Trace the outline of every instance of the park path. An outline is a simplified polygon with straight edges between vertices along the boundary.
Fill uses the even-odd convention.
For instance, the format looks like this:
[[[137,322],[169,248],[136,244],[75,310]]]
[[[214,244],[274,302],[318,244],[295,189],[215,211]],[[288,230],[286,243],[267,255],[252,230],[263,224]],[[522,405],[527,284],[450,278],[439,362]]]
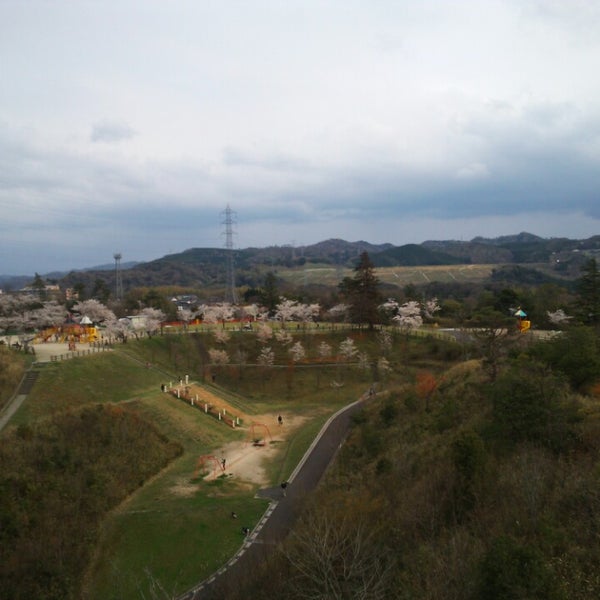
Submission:
[[[182,595],[176,600],[225,600],[234,589],[239,587],[239,582],[246,581],[257,568],[274,549],[288,534],[293,524],[301,513],[303,502],[310,491],[314,490],[347,436],[350,429],[352,415],[358,411],[365,400],[371,396],[366,392],[362,397],[334,414],[326,423],[290,477],[285,493],[281,487],[262,489],[257,495],[270,499],[271,503],[259,523],[248,536],[244,544],[232,559],[214,574]]]

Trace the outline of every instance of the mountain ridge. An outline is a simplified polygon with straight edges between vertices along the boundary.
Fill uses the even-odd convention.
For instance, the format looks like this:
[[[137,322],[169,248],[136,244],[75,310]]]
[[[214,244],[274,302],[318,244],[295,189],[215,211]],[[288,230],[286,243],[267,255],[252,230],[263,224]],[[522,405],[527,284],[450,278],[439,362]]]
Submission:
[[[398,246],[390,243],[374,244],[362,240],[351,242],[338,238],[330,238],[314,244],[302,246],[279,246],[253,247],[233,250],[237,285],[256,285],[259,274],[279,268],[300,268],[309,264],[353,269],[360,254],[367,251],[376,267],[494,264],[507,265],[545,263],[563,276],[573,276],[585,256],[600,254],[600,235],[584,239],[554,238],[543,238],[527,232],[522,233],[494,238],[475,237],[470,241],[444,240],[428,240],[420,244],[406,244]],[[150,287],[163,285],[195,286],[224,285],[230,256],[228,249],[195,247],[145,262],[121,264],[121,268],[132,287]],[[93,282],[95,278],[114,279],[114,265],[107,264],[86,269],[46,274],[44,278],[57,281],[64,287],[71,287],[80,281]],[[32,276],[0,276],[0,286],[6,282],[31,282]]]

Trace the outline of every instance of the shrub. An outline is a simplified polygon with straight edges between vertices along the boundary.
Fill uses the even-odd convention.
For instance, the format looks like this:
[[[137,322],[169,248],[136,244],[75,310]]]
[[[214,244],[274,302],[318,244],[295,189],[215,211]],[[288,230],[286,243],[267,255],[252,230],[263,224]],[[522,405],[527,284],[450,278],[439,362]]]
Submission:
[[[480,569],[480,583],[476,598],[483,600],[520,600],[525,599],[558,600],[564,597],[560,590],[556,588],[554,579],[551,571],[545,564],[542,554],[533,546],[520,544],[515,540],[507,536],[501,536],[494,541],[481,562]]]
[[[504,440],[513,443],[527,441],[540,444],[557,452],[566,451],[575,442],[574,422],[578,419],[577,408],[569,396],[568,390],[563,381],[546,369],[534,364],[523,365],[519,364],[502,373],[489,388],[489,394],[493,407],[493,429],[498,436]]]

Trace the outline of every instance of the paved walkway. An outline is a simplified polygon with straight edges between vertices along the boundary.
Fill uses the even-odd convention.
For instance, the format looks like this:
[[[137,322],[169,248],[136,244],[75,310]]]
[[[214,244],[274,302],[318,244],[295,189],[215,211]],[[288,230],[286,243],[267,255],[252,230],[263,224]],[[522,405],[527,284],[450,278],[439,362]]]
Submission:
[[[352,414],[359,410],[363,401],[370,396],[366,393],[359,400],[340,410],[329,419],[291,476],[285,494],[281,487],[264,489],[259,492],[259,496],[270,498],[272,502],[259,523],[251,533],[241,549],[231,560],[212,576],[180,596],[178,600],[222,600],[228,597],[231,591],[238,586],[238,582],[245,581],[258,565],[264,564],[264,560],[287,535],[300,513],[307,494],[315,488],[349,432]]]

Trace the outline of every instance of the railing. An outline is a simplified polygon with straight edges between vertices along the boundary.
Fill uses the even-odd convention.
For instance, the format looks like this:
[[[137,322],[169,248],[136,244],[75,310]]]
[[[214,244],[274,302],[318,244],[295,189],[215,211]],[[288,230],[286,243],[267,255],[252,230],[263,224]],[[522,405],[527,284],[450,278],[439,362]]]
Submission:
[[[51,362],[58,362],[69,359],[77,357],[81,357],[112,350],[112,347],[104,345],[99,344],[97,345],[91,345],[89,348],[80,350],[71,350],[64,354],[54,355],[50,357]]]

